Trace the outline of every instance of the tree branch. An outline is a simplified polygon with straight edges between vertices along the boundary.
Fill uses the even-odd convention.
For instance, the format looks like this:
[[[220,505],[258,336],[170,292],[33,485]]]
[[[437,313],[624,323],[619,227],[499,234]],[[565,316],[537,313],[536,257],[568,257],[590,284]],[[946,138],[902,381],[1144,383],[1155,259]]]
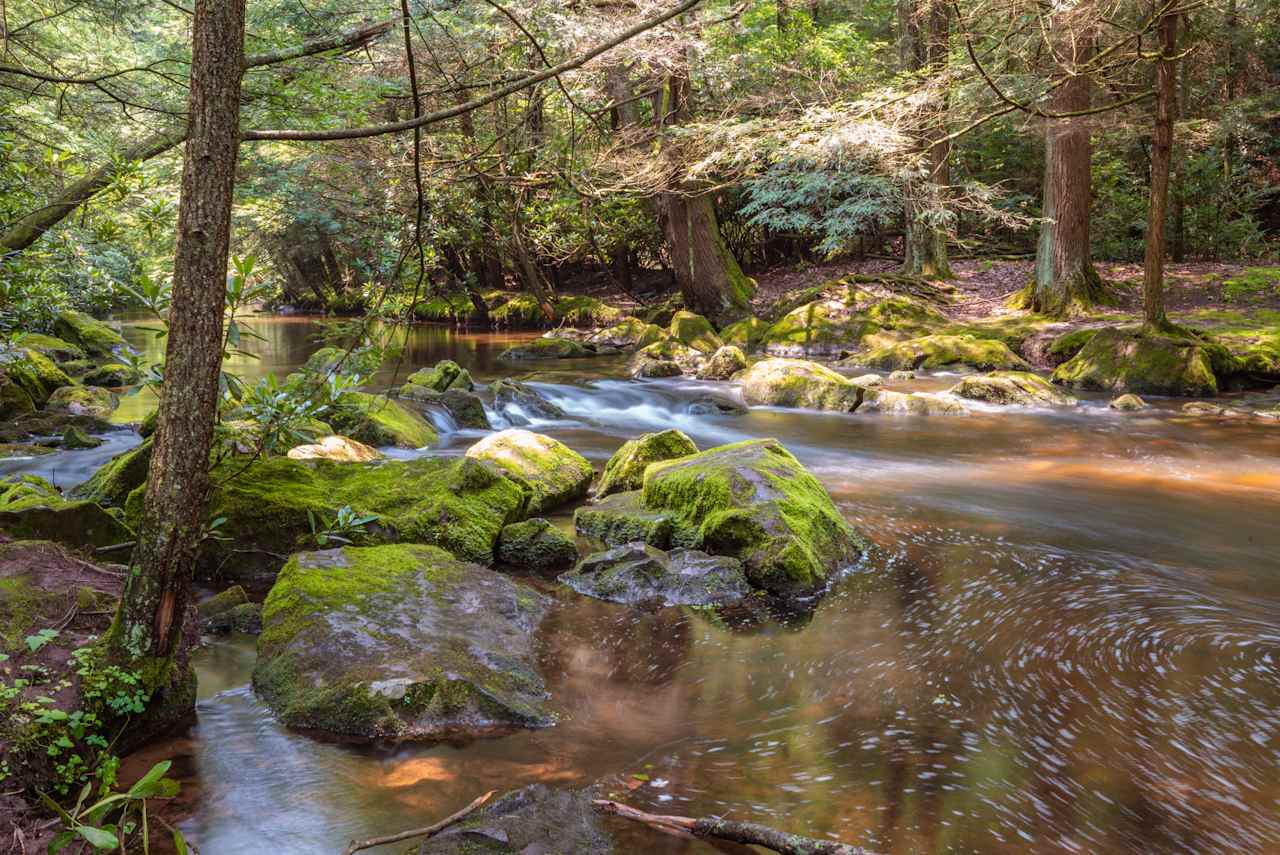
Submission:
[[[398,842],[417,837],[430,838],[449,826],[456,823],[483,805],[494,795],[495,791],[490,791],[477,798],[464,808],[445,818],[429,826],[361,841],[352,841],[343,854],[352,855],[356,852],[374,847]]]

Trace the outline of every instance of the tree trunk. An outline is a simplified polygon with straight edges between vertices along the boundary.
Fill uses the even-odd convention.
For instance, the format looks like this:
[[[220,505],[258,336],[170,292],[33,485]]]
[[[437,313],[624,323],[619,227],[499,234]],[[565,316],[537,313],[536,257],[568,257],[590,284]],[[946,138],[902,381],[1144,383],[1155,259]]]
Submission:
[[[1063,317],[1089,309],[1105,298],[1104,286],[1091,261],[1090,240],[1091,176],[1091,140],[1087,117],[1045,120],[1045,171],[1043,189],[1043,216],[1036,257],[1036,277],[1027,307],[1053,317]],[[1059,113],[1089,110],[1092,82],[1085,74],[1072,77],[1056,91],[1049,108],[1053,112]],[[1073,66],[1087,59],[1087,48],[1083,55],[1071,58]]]
[[[929,98],[922,110],[923,127],[918,131],[917,148],[922,158],[922,175],[906,187],[904,272],[931,278],[948,278],[952,276],[947,253],[947,230],[938,223],[945,201],[946,188],[949,183],[949,164],[950,144],[945,142],[947,101],[945,95]],[[937,79],[946,68],[950,35],[949,7],[938,0],[925,0],[921,6],[914,0],[898,0],[900,62],[906,71],[927,71],[926,80]]]
[[[719,229],[711,193],[688,197],[669,192],[662,199],[665,231],[676,277],[686,308],[703,315],[717,323],[728,322],[750,312],[750,300],[755,287],[753,281],[744,274],[734,256],[725,243]]]
[[[130,575],[109,640],[112,656],[140,666],[146,689],[162,693],[175,677],[173,664],[190,595],[196,555],[203,535],[209,484],[209,458],[217,406],[223,344],[223,320],[233,189],[239,139],[239,104],[243,59],[245,0],[197,0],[194,13],[188,133],[181,189],[164,381],[142,517]]]
[[[1165,312],[1163,275],[1165,234],[1174,121],[1176,113],[1176,53],[1178,13],[1165,13],[1158,26],[1162,57],[1156,62],[1156,111],[1152,141],[1149,212],[1145,246],[1143,291],[1144,303],[1144,325],[1155,329],[1166,329],[1169,325]]]

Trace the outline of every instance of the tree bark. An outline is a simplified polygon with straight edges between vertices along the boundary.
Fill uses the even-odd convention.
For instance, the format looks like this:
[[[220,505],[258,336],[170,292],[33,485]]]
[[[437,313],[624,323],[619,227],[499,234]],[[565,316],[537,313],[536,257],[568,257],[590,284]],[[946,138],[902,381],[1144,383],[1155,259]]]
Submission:
[[[922,158],[922,175],[906,188],[904,272],[929,278],[950,278],[952,274],[947,253],[947,231],[938,224],[938,216],[945,203],[946,188],[949,183],[949,159],[950,149],[945,126],[947,99],[944,95],[929,98],[923,109],[923,127],[918,131],[917,148]],[[925,71],[927,81],[939,77],[946,68],[950,36],[949,6],[939,0],[898,0],[900,62],[904,70],[916,72]]]
[[[113,657],[139,666],[148,690],[162,692],[174,675],[172,665],[190,595],[196,554],[203,535],[209,482],[209,458],[217,407],[223,345],[223,319],[233,191],[239,139],[239,103],[243,65],[245,0],[197,0],[194,11],[192,68],[188,109],[189,122],[179,207],[172,296],[162,390],[144,508],[130,575],[109,641]]]
[[[1169,325],[1165,312],[1163,272],[1165,249],[1165,227],[1168,204],[1170,168],[1173,138],[1173,126],[1176,114],[1176,55],[1179,14],[1165,13],[1158,24],[1161,56],[1156,63],[1156,108],[1152,142],[1149,211],[1145,248],[1143,289],[1145,326],[1156,329],[1166,329]]]

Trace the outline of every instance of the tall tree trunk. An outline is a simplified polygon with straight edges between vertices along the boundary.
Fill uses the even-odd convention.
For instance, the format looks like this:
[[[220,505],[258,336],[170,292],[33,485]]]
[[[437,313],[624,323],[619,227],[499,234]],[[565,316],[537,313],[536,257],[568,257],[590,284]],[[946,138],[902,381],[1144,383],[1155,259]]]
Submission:
[[[1177,13],[1165,13],[1158,26],[1162,57],[1156,62],[1156,110],[1152,141],[1149,212],[1145,247],[1143,293],[1145,326],[1158,330],[1170,327],[1165,313],[1163,272],[1165,249],[1165,231],[1173,137],[1173,127],[1176,114],[1176,54],[1179,17]]]
[[[1027,307],[1054,317],[1067,316],[1090,308],[1105,298],[1104,286],[1091,261],[1090,238],[1091,178],[1091,140],[1087,117],[1045,120],[1045,171],[1043,187],[1043,216],[1036,257],[1036,277]],[[1050,112],[1063,113],[1088,110],[1091,103],[1091,81],[1087,75],[1077,74],[1056,90],[1050,105]],[[1083,48],[1080,55],[1068,58],[1072,68],[1087,60],[1090,49]]]
[[[196,555],[203,534],[209,485],[209,457],[216,414],[223,345],[223,320],[233,189],[239,139],[239,105],[243,59],[245,0],[197,0],[194,13],[188,132],[181,189],[164,380],[142,518],[131,572],[109,640],[112,657],[140,665],[147,689],[162,692],[175,677],[173,665],[190,596]]]
[[[923,126],[919,132],[916,146],[922,157],[922,175],[908,185],[905,216],[904,265],[905,272],[932,278],[948,278],[952,276],[947,253],[947,231],[939,224],[939,215],[945,203],[946,188],[949,183],[950,142],[945,142],[947,99],[944,94],[929,99],[923,109]],[[939,77],[946,69],[950,35],[949,6],[940,0],[898,0],[900,62],[906,71],[925,71],[929,80]]]

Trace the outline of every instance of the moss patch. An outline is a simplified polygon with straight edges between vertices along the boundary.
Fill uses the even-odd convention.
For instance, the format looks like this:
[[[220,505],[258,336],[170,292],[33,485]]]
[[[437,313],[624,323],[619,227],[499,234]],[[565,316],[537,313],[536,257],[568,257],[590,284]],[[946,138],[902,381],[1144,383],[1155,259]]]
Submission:
[[[54,321],[53,330],[63,340],[76,344],[91,356],[108,356],[113,354],[117,348],[128,348],[124,338],[114,329],[105,323],[97,320],[85,313],[76,311],[67,311],[60,314]]]
[[[724,343],[715,332],[710,322],[704,317],[695,313],[682,310],[676,312],[669,324],[667,332],[672,340],[705,354],[712,354]]]
[[[750,367],[741,378],[743,397],[748,405],[789,407],[848,412],[856,410],[863,400],[864,389],[839,373],[819,364],[803,360],[778,358],[761,361]]]
[[[376,446],[394,446],[413,449],[430,446],[438,442],[438,435],[432,426],[420,415],[386,396],[355,392],[343,396],[331,419],[334,428],[345,435],[364,443]]]
[[[865,354],[851,358],[851,362],[888,370],[917,369],[933,369],[960,366],[966,366],[984,370],[1028,370],[1031,366],[1014,353],[1001,341],[977,338],[970,335],[951,335],[940,334],[916,338],[877,348]]]
[[[465,454],[469,458],[484,461],[496,466],[523,489],[528,497],[528,513],[533,514],[542,513],[585,495],[595,472],[584,457],[555,439],[523,430],[511,429],[490,435],[473,445]]]
[[[644,435],[624,443],[605,465],[594,494],[600,499],[613,493],[636,490],[642,486],[645,469],[653,462],[674,459],[698,453],[697,445],[679,429],[669,429],[664,431]]]
[[[570,566],[578,559],[578,551],[574,539],[543,518],[536,518],[504,526],[500,534],[497,549],[498,560],[505,564],[538,572],[557,572]]]
[[[1139,327],[1100,329],[1073,358],[1056,369],[1052,381],[1071,387],[1098,391],[1127,392],[1195,397],[1215,396],[1219,389],[1218,378],[1228,376],[1239,368],[1238,361],[1222,346],[1191,335],[1151,333]]]
[[[131,541],[134,535],[130,529],[96,503],[90,501],[66,499],[49,483],[35,476],[26,475],[18,478],[0,481],[0,530],[18,539],[50,540],[74,547],[99,547]]]

